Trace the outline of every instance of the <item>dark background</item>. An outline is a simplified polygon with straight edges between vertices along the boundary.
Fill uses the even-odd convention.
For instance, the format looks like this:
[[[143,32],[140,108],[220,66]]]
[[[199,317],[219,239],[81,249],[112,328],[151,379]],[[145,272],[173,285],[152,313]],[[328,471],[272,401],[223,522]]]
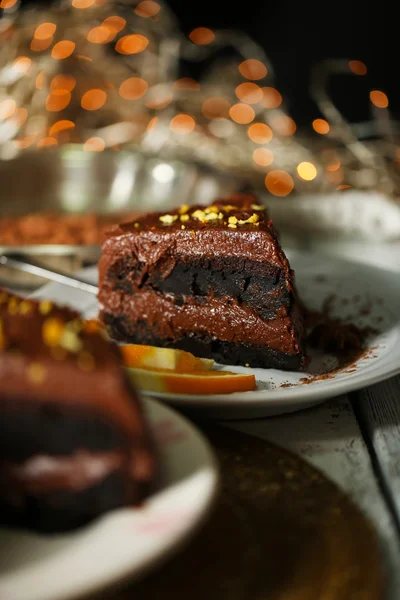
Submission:
[[[309,90],[310,72],[314,64],[324,59],[339,58],[364,61],[368,70],[367,76],[339,75],[333,79],[329,90],[332,98],[339,109],[350,122],[357,123],[371,118],[370,89],[380,89],[388,95],[392,114],[399,118],[399,87],[396,65],[397,50],[393,47],[397,36],[395,16],[386,0],[372,2],[357,0],[329,0],[331,2],[296,0],[166,0],[178,19],[182,30],[188,34],[194,27],[227,28],[241,29],[262,45],[274,67],[277,86],[284,98],[290,113],[299,125],[310,125],[313,119],[322,116],[310,97]],[[202,73],[198,65],[186,65],[186,75],[198,76]],[[39,4],[34,0],[23,0],[22,4]]]
[[[397,50],[390,52],[399,34],[395,30],[395,19],[386,0],[372,2],[356,0],[333,0],[329,2],[300,0],[238,0],[234,2],[226,0],[205,0],[188,2],[184,0],[168,0],[168,4],[179,19],[182,29],[187,33],[195,27],[226,28],[242,29],[262,45],[274,67],[278,88],[286,100],[290,112],[298,123],[307,124],[320,115],[309,94],[310,71],[313,65],[324,59],[339,58],[364,61],[369,71],[365,77],[350,75],[337,76],[332,81],[330,93],[337,106],[349,121],[357,123],[371,118],[370,89],[380,89],[388,95],[391,109],[397,117],[399,105],[399,86],[396,66],[389,68],[391,60],[396,64]]]

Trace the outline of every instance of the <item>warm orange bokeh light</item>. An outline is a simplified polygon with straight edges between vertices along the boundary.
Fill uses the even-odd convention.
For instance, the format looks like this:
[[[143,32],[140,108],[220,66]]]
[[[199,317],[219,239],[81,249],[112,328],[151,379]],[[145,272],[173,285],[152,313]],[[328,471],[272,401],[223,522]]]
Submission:
[[[322,134],[326,134],[329,132],[330,128],[329,124],[326,120],[322,119],[315,119],[312,123],[313,128],[317,133]]]
[[[161,7],[158,3],[152,0],[144,0],[138,4],[134,10],[137,15],[145,18],[154,17],[160,11]]]
[[[284,115],[276,116],[271,123],[271,126],[275,132],[279,135],[284,136],[290,136],[294,134],[297,128],[296,124],[292,118],[288,116]]]
[[[122,31],[126,25],[126,20],[123,18],[116,15],[108,17],[103,21],[102,26],[107,27],[113,34],[114,35]]]
[[[95,4],[96,0],[72,0],[72,6],[76,8],[83,9],[87,8]]]
[[[198,82],[191,78],[187,77],[183,77],[179,79],[173,84],[173,88],[177,90],[192,91],[199,91],[200,89],[200,85]]]
[[[53,137],[46,137],[38,141],[37,146],[38,147],[47,147],[54,146],[58,144],[57,139],[56,139]]]
[[[75,55],[77,59],[83,60],[88,62],[92,62],[93,60],[92,58],[86,55],[78,54]]]
[[[81,106],[86,110],[91,110],[89,111],[97,110],[103,106],[107,100],[107,96],[106,92],[100,89],[92,89],[83,94],[81,101]]]
[[[237,103],[231,107],[229,111],[229,115],[232,120],[240,124],[247,124],[251,122],[255,117],[255,112],[252,107],[247,104],[241,103]]]
[[[326,169],[327,171],[332,172],[337,171],[341,166],[341,164],[339,160],[334,161],[326,165]]]
[[[116,51],[122,54],[127,55],[139,53],[145,50],[148,46],[149,42],[148,38],[143,35],[139,34],[132,34],[123,37],[119,39],[115,47]]]
[[[90,30],[87,36],[87,40],[92,43],[98,44],[102,44],[106,43],[112,39],[116,34],[106,26],[101,25],[95,27]]]
[[[317,175],[317,170],[314,164],[313,164],[309,162],[306,161],[299,163],[297,167],[297,173],[300,178],[306,181],[312,181]]]
[[[205,117],[211,120],[216,119],[223,118],[227,118],[229,115],[230,106],[229,102],[225,99],[221,97],[211,97],[204,101],[201,107],[201,109]]]
[[[53,36],[56,30],[56,26],[55,24],[50,22],[46,22],[41,24],[36,27],[34,34],[34,38],[38,40],[44,40],[48,38]]]
[[[279,107],[282,102],[282,97],[278,90],[272,87],[267,87],[262,88],[263,97],[262,102],[265,107],[269,109],[273,109]]]
[[[14,142],[15,146],[19,149],[23,149],[27,148],[33,144],[36,139],[37,135],[31,135],[25,137],[21,139],[15,139]]]
[[[0,8],[3,9],[8,9],[13,7],[17,2],[17,0],[1,0],[0,3]]]
[[[71,100],[71,93],[67,90],[63,90],[57,89],[59,90],[55,90],[49,94],[46,100],[46,109],[51,112],[56,112],[62,110],[67,107]]]
[[[170,125],[171,130],[175,133],[180,134],[187,134],[191,132],[195,127],[196,123],[194,118],[187,114],[182,113],[177,115],[171,120]]]
[[[249,59],[242,62],[238,67],[239,71],[243,77],[253,80],[257,80],[261,79],[267,75],[267,69],[265,65],[260,61],[256,59]]]
[[[143,96],[147,92],[148,86],[147,82],[143,79],[137,77],[133,77],[126,80],[120,85],[119,89],[119,93],[122,98],[129,100],[135,100]]]
[[[286,196],[291,193],[294,188],[294,183],[292,178],[288,172],[281,170],[274,170],[269,172],[266,176],[265,181],[265,185],[269,192],[274,195],[282,197]]]
[[[13,115],[16,109],[16,104],[15,100],[11,99],[7,99],[0,102],[0,120],[6,119]]]
[[[25,123],[28,117],[28,113],[27,109],[23,108],[16,108],[12,116],[13,120],[14,120],[21,126]]]
[[[75,126],[75,125],[72,121],[68,120],[61,120],[56,122],[50,127],[49,131],[49,135],[51,136],[56,134],[62,131],[76,127]]]
[[[38,89],[42,89],[44,86],[44,72],[42,71],[37,75],[36,80],[36,88]]]
[[[155,94],[151,94],[150,97],[146,99],[144,103],[146,107],[157,110],[160,110],[168,106],[172,102],[173,98],[173,94],[165,89],[161,94],[159,93]]]
[[[261,88],[256,84],[247,82],[241,84],[237,86],[235,92],[237,97],[243,102],[250,104],[255,104],[262,100],[263,94]]]
[[[365,64],[361,61],[357,60],[350,60],[348,64],[350,71],[358,75],[366,75],[367,73],[367,68]]]
[[[383,92],[378,90],[374,90],[370,92],[370,99],[372,104],[379,108],[387,108],[389,104],[389,101],[387,95]]]
[[[50,84],[50,90],[53,91],[59,89],[63,89],[68,91],[72,91],[76,85],[76,78],[71,75],[65,75],[62,74],[55,76],[52,80]]]
[[[209,44],[213,42],[215,38],[215,34],[211,29],[203,27],[198,27],[190,32],[189,39],[194,43],[200,45],[205,45]]]
[[[258,148],[253,151],[253,152],[252,156],[254,161],[257,165],[266,167],[267,166],[271,165],[274,160],[274,154],[269,149],[265,148]]]
[[[267,124],[261,123],[254,123],[248,127],[247,133],[250,139],[254,142],[258,144],[265,144],[269,142],[273,137],[273,133],[271,129]]]
[[[343,184],[339,185],[336,189],[337,190],[343,190],[352,188],[352,186],[347,184]]]
[[[52,50],[51,56],[56,59],[64,59],[70,56],[74,51],[75,47],[75,43],[66,39],[55,44]]]
[[[327,171],[325,175],[327,180],[334,184],[341,184],[344,178],[344,174],[343,170],[340,168],[334,171]]]
[[[159,117],[153,117],[149,122],[147,126],[147,131],[149,132],[156,126],[159,119]]]
[[[105,148],[105,143],[103,139],[99,137],[93,137],[88,139],[85,143],[83,147],[84,151],[91,151],[100,152],[104,150]]]
[[[22,74],[24,74],[28,71],[30,67],[32,62],[30,58],[22,56],[15,59],[12,65],[14,69]]]
[[[50,37],[42,40],[36,39],[37,38],[32,39],[30,46],[30,49],[37,52],[45,50],[53,43],[53,38],[51,35]]]

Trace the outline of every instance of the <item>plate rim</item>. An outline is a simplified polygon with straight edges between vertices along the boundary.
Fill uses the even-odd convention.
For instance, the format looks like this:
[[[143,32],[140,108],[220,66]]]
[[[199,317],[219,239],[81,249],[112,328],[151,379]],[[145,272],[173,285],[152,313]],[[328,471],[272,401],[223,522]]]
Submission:
[[[157,399],[178,410],[196,410],[214,418],[231,419],[264,418],[301,410],[324,402],[331,398],[384,381],[400,373],[400,354],[399,363],[395,366],[391,363],[386,366],[380,364],[367,373],[363,371],[353,374],[351,378],[317,381],[313,381],[312,384],[295,385],[289,388],[280,388],[276,395],[276,389],[256,390],[252,392],[240,392],[233,394],[207,395],[177,394],[162,392],[142,391],[143,396]],[[396,272],[392,269],[329,254],[294,248],[284,249],[290,263],[300,261],[312,269],[321,264],[329,268],[344,268],[348,271],[355,270],[365,278],[372,274],[385,280],[386,294],[400,293],[400,283],[395,280]],[[97,265],[93,265],[82,270],[80,275],[91,278],[96,277]],[[400,330],[400,306],[396,315],[399,319],[397,326]],[[294,264],[295,278],[300,268]],[[40,288],[40,293],[49,285],[59,285],[50,283]],[[231,417],[227,414],[223,415],[224,411],[233,413]]]
[[[167,546],[136,568],[132,562],[119,568],[117,565],[103,577],[90,579],[89,583],[79,584],[69,591],[54,592],[55,595],[51,595],[51,600],[75,600],[87,598],[100,591],[105,593],[129,581],[133,584],[137,580],[156,570],[188,544],[201,529],[212,511],[217,500],[221,484],[219,463],[216,455],[210,443],[204,433],[189,419],[173,407],[154,398],[142,397],[144,411],[147,404],[157,408],[166,413],[177,423],[183,424],[191,439],[200,444],[207,459],[203,466],[209,471],[208,485],[204,490],[201,497],[201,510],[194,510],[188,526],[178,532]],[[10,596],[10,600],[21,600],[21,596]],[[103,517],[111,516],[114,511],[108,511]],[[164,492],[168,491],[170,485],[159,491]],[[13,535],[13,530],[4,527],[0,529],[10,531]],[[125,507],[115,510],[116,514]],[[96,520],[90,524],[95,527]],[[47,594],[53,594],[51,588]],[[1,591],[1,576],[0,578],[0,593]],[[198,509],[198,500],[195,505]],[[36,533],[23,530],[27,533]],[[36,595],[32,597],[36,600]]]

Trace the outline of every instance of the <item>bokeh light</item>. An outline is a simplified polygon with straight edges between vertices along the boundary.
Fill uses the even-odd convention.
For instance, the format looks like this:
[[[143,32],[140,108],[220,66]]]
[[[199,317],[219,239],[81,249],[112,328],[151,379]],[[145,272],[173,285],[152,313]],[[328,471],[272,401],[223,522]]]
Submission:
[[[274,156],[273,152],[266,148],[257,148],[252,152],[252,157],[255,163],[260,166],[266,167],[272,164],[274,160]]]
[[[211,97],[204,101],[201,107],[201,109],[205,117],[211,120],[221,118],[226,118],[229,116],[230,104],[227,100],[221,97]]]
[[[357,60],[350,60],[348,64],[350,71],[357,75],[366,75],[367,73],[367,68],[365,64],[361,61]]]
[[[53,91],[57,89],[63,89],[68,91],[72,91],[76,85],[76,78],[71,75],[67,75],[62,74],[55,76],[52,80],[50,84],[50,90]]]
[[[103,44],[108,42],[114,37],[115,33],[106,26],[100,25],[95,27],[90,30],[87,36],[88,41],[92,43],[99,44]]]
[[[294,134],[297,128],[295,121],[290,117],[286,115],[280,115],[276,117],[271,121],[271,126],[274,132],[281,136],[290,136]]]
[[[75,125],[72,121],[68,120],[59,120],[52,125],[49,130],[49,136],[53,136],[58,133],[75,127]]]
[[[105,91],[100,89],[92,89],[83,94],[81,101],[81,106],[86,110],[92,111],[97,110],[102,107],[105,103],[107,99],[107,95]]]
[[[0,120],[4,120],[12,116],[16,109],[16,104],[15,100],[11,99],[6,99],[0,102]]]
[[[247,82],[241,84],[237,86],[235,92],[237,97],[243,102],[250,104],[255,104],[261,101],[263,96],[263,93],[261,89],[258,85],[254,83]]]
[[[45,147],[56,146],[58,143],[56,138],[52,137],[45,137],[38,141],[37,146],[38,147]]]
[[[282,97],[279,91],[272,87],[268,86],[261,88],[263,96],[262,97],[262,103],[265,108],[272,109],[279,107],[282,103]]]
[[[52,51],[51,56],[56,59],[64,59],[69,57],[74,51],[75,47],[75,43],[69,40],[62,40],[54,45]]]
[[[315,119],[312,123],[312,126],[315,131],[320,134],[326,134],[330,131],[330,127],[328,122],[326,120],[317,118],[319,119]]]
[[[317,170],[314,164],[310,162],[305,161],[300,163],[299,163],[297,167],[297,173],[300,178],[306,181],[311,181],[316,178],[317,174]]]
[[[17,71],[22,74],[25,74],[30,69],[32,62],[32,60],[28,57],[22,56],[17,58],[16,58],[12,64],[13,69]]]
[[[119,88],[119,93],[121,97],[127,100],[135,100],[143,96],[147,92],[148,88],[148,84],[144,79],[136,77],[132,77],[123,81]]]
[[[265,65],[260,61],[256,59],[248,59],[239,64],[238,69],[242,76],[248,79],[257,80],[261,79],[267,75],[267,69]]]
[[[190,32],[189,39],[194,43],[200,45],[205,45],[209,44],[213,42],[215,38],[215,34],[211,29],[204,27],[198,27]]]
[[[45,40],[53,36],[56,30],[56,26],[55,24],[50,22],[46,22],[41,24],[36,27],[34,34],[34,38],[38,40]]]
[[[160,12],[161,7],[158,3],[152,0],[143,0],[135,7],[134,11],[137,15],[144,18],[148,18],[156,16]]]
[[[192,116],[182,113],[177,115],[171,120],[170,125],[171,130],[175,133],[180,134],[187,134],[194,130],[196,124],[195,120]]]
[[[183,77],[174,82],[173,87],[174,89],[182,91],[199,91],[200,89],[200,84],[195,80],[191,78],[187,77]]]
[[[119,39],[115,47],[116,51],[122,54],[127,55],[140,53],[146,49],[149,43],[149,39],[145,36],[141,34],[131,34],[123,37]]]
[[[1,0],[0,3],[0,8],[5,10],[11,8],[16,5],[18,0]]]
[[[84,151],[99,152],[103,151],[105,148],[105,144],[104,140],[100,137],[95,136],[90,138],[84,143],[83,149]]]
[[[65,109],[71,101],[71,93],[67,90],[58,89],[53,91],[47,96],[46,103],[46,109],[51,112],[56,112]]]
[[[387,95],[383,92],[378,90],[374,90],[372,91],[371,91],[369,96],[370,96],[371,103],[375,106],[379,108],[387,108],[389,104],[389,101]]]
[[[44,72],[42,71],[37,75],[35,84],[37,89],[42,89],[44,86]]]
[[[76,8],[83,9],[87,8],[95,4],[96,0],[72,0],[72,6]]]
[[[265,185],[269,192],[274,195],[282,197],[286,196],[290,194],[294,188],[294,182],[290,174],[283,170],[272,170],[266,175],[265,180]]]
[[[51,35],[50,37],[45,39],[41,39],[33,38],[30,44],[30,48],[32,51],[39,52],[45,50],[50,47],[53,42],[53,38]]]
[[[267,124],[261,123],[254,123],[248,127],[247,133],[250,139],[254,142],[258,144],[265,144],[269,142],[273,137],[273,133],[271,129]]]
[[[237,103],[231,107],[229,111],[229,115],[232,120],[240,124],[247,124],[254,120],[255,116],[255,112],[252,107],[247,104],[241,103]]]

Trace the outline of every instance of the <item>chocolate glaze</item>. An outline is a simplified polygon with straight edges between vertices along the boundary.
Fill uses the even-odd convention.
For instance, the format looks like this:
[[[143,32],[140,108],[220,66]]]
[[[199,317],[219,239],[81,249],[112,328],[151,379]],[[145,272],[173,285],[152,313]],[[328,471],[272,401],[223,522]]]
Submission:
[[[4,493],[12,495],[18,493],[42,495],[55,490],[70,490],[79,491],[91,486],[107,477],[112,473],[123,468],[126,461],[126,455],[120,452],[92,453],[82,450],[72,455],[60,457],[55,457],[43,455],[33,456],[24,462],[20,463],[0,460],[0,486]]]

